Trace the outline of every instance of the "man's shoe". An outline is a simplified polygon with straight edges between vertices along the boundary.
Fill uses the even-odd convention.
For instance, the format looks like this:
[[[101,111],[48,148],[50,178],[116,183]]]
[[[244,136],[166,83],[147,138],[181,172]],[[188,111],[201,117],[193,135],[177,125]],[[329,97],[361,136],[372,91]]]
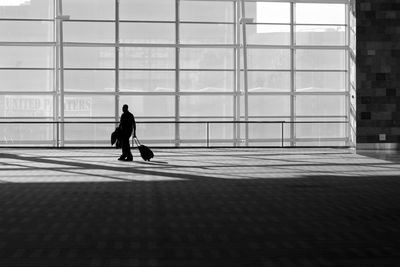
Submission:
[[[125,160],[125,158],[121,156],[121,157],[118,158],[118,160],[123,161]]]
[[[133,161],[133,157],[129,157],[124,160],[126,161]]]

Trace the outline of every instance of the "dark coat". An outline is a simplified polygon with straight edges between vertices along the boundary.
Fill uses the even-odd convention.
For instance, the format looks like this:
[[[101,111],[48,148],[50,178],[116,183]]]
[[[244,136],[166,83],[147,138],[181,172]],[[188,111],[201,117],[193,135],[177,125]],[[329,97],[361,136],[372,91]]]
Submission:
[[[116,149],[121,148],[121,141],[122,135],[121,130],[118,126],[113,133],[111,135],[111,145],[114,145],[115,142],[116,145]]]
[[[121,134],[125,137],[130,137],[132,134],[132,132],[136,133],[136,125],[135,120],[133,114],[128,111],[126,111],[121,115],[119,128],[121,129]]]

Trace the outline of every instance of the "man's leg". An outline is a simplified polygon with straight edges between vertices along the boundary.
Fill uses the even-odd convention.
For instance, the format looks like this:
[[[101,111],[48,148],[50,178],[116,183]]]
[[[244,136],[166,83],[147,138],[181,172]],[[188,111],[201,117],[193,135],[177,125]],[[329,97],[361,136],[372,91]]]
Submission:
[[[125,139],[127,138],[121,138],[121,145],[122,153],[120,157],[119,156],[118,160],[125,160],[126,156],[127,157],[126,153],[126,149],[125,145],[126,141]]]
[[[125,150],[126,160],[128,161],[132,161],[133,159],[133,157],[131,151],[131,147],[129,137],[126,140],[126,148],[125,146],[126,152]]]
[[[123,156],[123,160],[125,160],[132,161],[132,157],[133,158],[130,150],[130,146],[129,137],[122,139],[122,154],[121,159]]]
[[[122,153],[120,157],[119,156],[118,160],[125,160],[126,156],[125,157],[124,151],[123,140],[121,140],[121,145]]]

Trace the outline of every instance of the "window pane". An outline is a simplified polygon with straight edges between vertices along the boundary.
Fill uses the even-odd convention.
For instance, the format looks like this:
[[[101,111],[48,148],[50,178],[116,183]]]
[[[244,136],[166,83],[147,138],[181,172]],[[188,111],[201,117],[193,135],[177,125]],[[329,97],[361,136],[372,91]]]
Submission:
[[[165,23],[120,23],[120,43],[156,43],[160,44],[169,43],[175,43],[175,24]]]
[[[35,142],[35,147],[39,146],[40,144],[45,145],[51,145],[52,141],[56,139],[55,135],[56,131],[54,127],[54,124],[50,123],[36,124],[21,123],[19,124],[1,124],[0,139],[0,144],[8,145],[12,146],[19,145],[23,146],[30,145]]]
[[[234,87],[233,82],[233,71],[181,71],[180,74],[180,90],[183,91],[211,92],[226,92],[228,91],[233,92]]]
[[[296,26],[296,44],[299,45],[346,45],[346,35],[344,26]]]
[[[342,72],[296,72],[296,92],[314,92],[335,91],[345,91],[346,85],[346,73]]]
[[[325,146],[323,147],[329,146],[334,147],[347,146],[348,144],[346,140],[340,141],[330,141],[322,139],[321,139],[317,141],[312,140],[308,141],[296,141],[295,146],[299,147],[304,146],[314,146],[312,147]]]
[[[175,124],[173,123],[143,123],[142,124],[141,119],[136,119],[137,130],[137,134],[142,142],[150,142],[153,140],[166,140],[160,144],[168,144],[168,143],[172,144],[174,143],[175,135]],[[161,143],[157,142],[157,146]],[[156,119],[159,120],[163,120],[161,119]]]
[[[119,84],[120,88],[120,91],[131,91],[154,92],[175,92],[175,71],[120,71],[119,76],[120,80]]]
[[[0,91],[53,91],[53,71],[43,70],[0,70]]]
[[[30,117],[28,118],[37,117],[53,117],[53,97],[50,95],[13,95],[0,95],[0,106],[2,107],[0,110],[0,117]]]
[[[149,69],[154,68],[164,68],[175,69],[175,48],[151,47],[125,47],[120,49],[120,68],[147,68]]]
[[[115,49],[108,47],[64,47],[64,67],[69,68],[115,68]]]
[[[111,95],[109,96],[80,95],[66,95],[64,99],[64,111],[65,117],[113,117],[115,113],[115,97]]]
[[[115,91],[115,71],[109,71],[81,70],[77,71],[71,70],[64,70],[64,89],[67,91],[97,91],[101,92],[108,91]]]
[[[249,138],[252,139],[276,139],[281,140],[282,136],[282,124],[279,122],[275,123],[249,123]],[[283,128],[284,134],[284,138],[290,138],[290,129],[288,124],[287,123],[284,129]],[[279,118],[275,120],[286,121],[287,119],[285,118]],[[275,145],[281,145],[281,143],[277,144]]]
[[[345,4],[330,4],[302,3],[298,3],[295,8],[296,12],[296,23],[311,24],[345,24],[345,17],[346,15]]]
[[[215,142],[215,139],[223,139],[232,140],[233,138],[233,127],[234,129],[233,123],[227,122],[229,123],[210,123],[209,130],[210,136],[209,136],[211,144],[212,142],[213,144],[213,139]]]
[[[32,47],[24,46],[14,46],[16,47],[8,46],[4,46],[0,48],[0,67],[21,68],[25,67],[28,68],[32,67],[43,68],[51,68],[53,65],[53,47],[42,47],[36,46]]]
[[[248,61],[248,69],[290,69],[290,49],[247,49]]]
[[[296,131],[296,137],[299,138],[346,138],[346,129],[347,123],[324,123],[295,123]],[[313,119],[307,119],[316,121],[319,119],[317,118]],[[302,121],[306,121],[303,118]]]
[[[127,104],[131,113],[138,117],[151,117],[156,116],[158,117],[175,116],[175,96],[170,96],[162,95],[164,96],[150,95],[142,95],[128,96],[122,95],[124,96],[120,96],[120,108],[125,104]],[[120,110],[119,117],[122,111]]]
[[[268,2],[247,2],[245,8],[247,18],[254,18],[256,23],[290,23],[290,3]]]
[[[65,133],[64,136],[66,144],[82,144],[80,145],[96,144],[106,146],[104,145],[109,145],[109,138],[110,134],[115,130],[115,124],[103,124],[99,123],[93,124],[73,124],[69,123],[64,125],[64,129]]]
[[[234,29],[233,25],[219,24],[183,24],[183,22],[180,26],[180,40],[182,44],[233,44],[233,33]]]
[[[221,22],[233,22],[233,17],[234,9],[233,2],[203,1],[205,2],[185,1],[180,1],[180,21],[188,21]]]
[[[190,69],[233,69],[233,61],[234,51],[233,49],[219,48],[181,48],[180,51],[180,67]]]
[[[43,21],[0,21],[0,42],[49,42],[53,41],[53,22]]]
[[[192,96],[180,96],[180,112],[181,116],[196,116],[200,117],[207,116],[225,116],[229,117],[233,116],[233,96],[213,96],[196,95]]]
[[[346,70],[346,51],[342,50],[309,50],[298,49],[296,52],[296,69],[313,70]]]
[[[175,20],[175,0],[134,0],[136,1],[128,0],[120,0],[119,10],[120,12],[120,20],[164,20],[171,21]]]
[[[250,24],[246,26],[247,42],[249,44],[255,44],[276,45],[290,45],[290,26],[286,25],[258,25]]]
[[[10,0],[7,4],[0,5],[0,13],[2,18],[15,18],[30,19],[34,18],[41,19],[49,19],[54,17],[54,0],[35,0],[25,1],[24,4],[21,4],[21,1]]]
[[[345,96],[330,96],[314,95],[308,96],[296,96],[296,115],[301,116],[342,116],[346,115],[345,112]]]
[[[249,95],[249,116],[290,116],[290,96],[275,96]]]
[[[183,140],[187,140],[187,141],[196,139],[199,140],[197,143],[206,145],[207,132],[206,123],[183,123],[185,124],[180,124],[179,128],[180,130],[180,139]]]
[[[207,144],[207,123],[186,123],[180,125],[180,138],[185,141],[184,144],[187,145],[187,143],[196,143],[202,146]],[[209,123],[209,138],[210,144],[215,144],[220,138],[220,141],[232,141],[233,137],[233,123]],[[194,142],[195,139],[198,142]]]
[[[350,66],[349,64],[350,69],[349,72],[350,83],[355,87],[356,87],[356,63],[353,58],[352,60],[351,58],[350,62]]]
[[[350,4],[349,7],[350,16],[349,21],[349,26],[353,32],[356,32],[356,25],[357,27],[356,19],[356,15],[355,4]]]
[[[284,91],[290,91],[290,72],[278,72],[256,71],[248,71],[248,86],[249,92],[263,92]],[[241,79],[242,81],[245,79]]]
[[[63,14],[70,15],[70,19],[82,19],[93,20],[97,19],[114,20],[115,18],[115,0],[63,0],[62,3]]]
[[[64,40],[65,42],[98,43],[115,43],[115,24],[106,22],[102,23],[103,22],[63,22],[63,28]]]
[[[357,42],[356,37],[356,33],[352,31],[350,31],[350,34],[349,45],[352,51],[355,52],[356,50],[356,44]]]

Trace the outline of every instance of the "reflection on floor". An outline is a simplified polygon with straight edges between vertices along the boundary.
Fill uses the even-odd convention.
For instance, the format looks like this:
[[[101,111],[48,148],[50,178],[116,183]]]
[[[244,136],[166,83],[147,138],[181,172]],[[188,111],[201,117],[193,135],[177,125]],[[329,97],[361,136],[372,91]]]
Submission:
[[[400,157],[394,153],[390,158],[368,153],[356,154],[349,150],[334,149],[156,149],[154,162],[143,162],[137,154],[133,162],[117,162],[118,150],[0,149],[0,266],[256,266],[400,266]]]

